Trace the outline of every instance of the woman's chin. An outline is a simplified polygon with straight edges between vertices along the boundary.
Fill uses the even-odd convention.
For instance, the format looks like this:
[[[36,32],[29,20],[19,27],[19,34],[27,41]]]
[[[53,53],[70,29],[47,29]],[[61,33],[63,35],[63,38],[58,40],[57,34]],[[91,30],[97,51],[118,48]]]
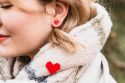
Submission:
[[[13,52],[8,51],[6,50],[7,51],[3,50],[0,49],[0,57],[13,57],[17,56],[17,54]]]

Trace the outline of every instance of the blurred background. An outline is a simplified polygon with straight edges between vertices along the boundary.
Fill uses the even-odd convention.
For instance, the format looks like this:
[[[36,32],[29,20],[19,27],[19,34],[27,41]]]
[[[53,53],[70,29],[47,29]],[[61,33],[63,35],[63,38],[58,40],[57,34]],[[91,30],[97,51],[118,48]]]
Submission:
[[[109,13],[111,16],[113,23],[112,31],[105,46],[103,50],[103,52],[105,55],[109,63],[110,69],[112,76],[116,79],[118,83],[125,83],[125,0],[98,0],[101,4],[105,6],[109,12]]]

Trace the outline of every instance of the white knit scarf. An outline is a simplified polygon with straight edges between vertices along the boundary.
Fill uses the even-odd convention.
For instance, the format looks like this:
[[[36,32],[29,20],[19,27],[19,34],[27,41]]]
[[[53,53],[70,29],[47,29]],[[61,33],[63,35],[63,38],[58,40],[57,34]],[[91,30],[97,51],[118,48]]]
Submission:
[[[79,78],[83,75],[87,68],[93,61],[96,55],[99,53],[106,41],[110,32],[110,31],[112,24],[109,16],[105,9],[100,5],[96,3],[92,4],[96,9],[97,11],[97,16],[86,23],[73,29],[73,30],[68,33],[64,32],[67,36],[76,40],[78,44],[81,44],[81,46],[79,46],[74,54],[69,54],[64,50],[58,46],[54,47],[52,47],[50,43],[48,43],[44,46],[40,48],[40,50],[31,61],[27,58],[25,57],[9,58],[1,57],[0,60],[0,79],[3,80],[7,80],[11,79],[16,80],[35,80],[35,82],[42,83],[76,83]],[[57,64],[57,62],[60,66],[60,69],[57,71],[51,74],[46,66],[48,62],[51,62],[53,64]]]

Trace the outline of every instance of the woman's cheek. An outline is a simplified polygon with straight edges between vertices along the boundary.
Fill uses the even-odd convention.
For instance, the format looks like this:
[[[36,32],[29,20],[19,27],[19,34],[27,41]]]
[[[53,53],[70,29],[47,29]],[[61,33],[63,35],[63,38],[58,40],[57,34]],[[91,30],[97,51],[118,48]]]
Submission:
[[[4,28],[9,32],[13,34],[17,33],[21,31],[22,31],[23,27],[27,24],[28,20],[28,17],[22,14],[15,12],[8,12],[10,13],[5,13],[2,17],[2,23]]]

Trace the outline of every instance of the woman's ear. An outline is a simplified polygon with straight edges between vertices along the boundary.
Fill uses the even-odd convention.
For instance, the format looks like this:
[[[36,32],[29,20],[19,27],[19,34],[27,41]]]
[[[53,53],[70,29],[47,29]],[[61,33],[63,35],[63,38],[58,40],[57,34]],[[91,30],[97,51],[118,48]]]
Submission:
[[[52,23],[52,27],[57,27],[61,26],[61,25],[66,17],[68,13],[69,7],[68,5],[58,0],[56,0],[54,3],[54,7],[55,5],[54,10],[55,11],[53,17],[51,25]]]

